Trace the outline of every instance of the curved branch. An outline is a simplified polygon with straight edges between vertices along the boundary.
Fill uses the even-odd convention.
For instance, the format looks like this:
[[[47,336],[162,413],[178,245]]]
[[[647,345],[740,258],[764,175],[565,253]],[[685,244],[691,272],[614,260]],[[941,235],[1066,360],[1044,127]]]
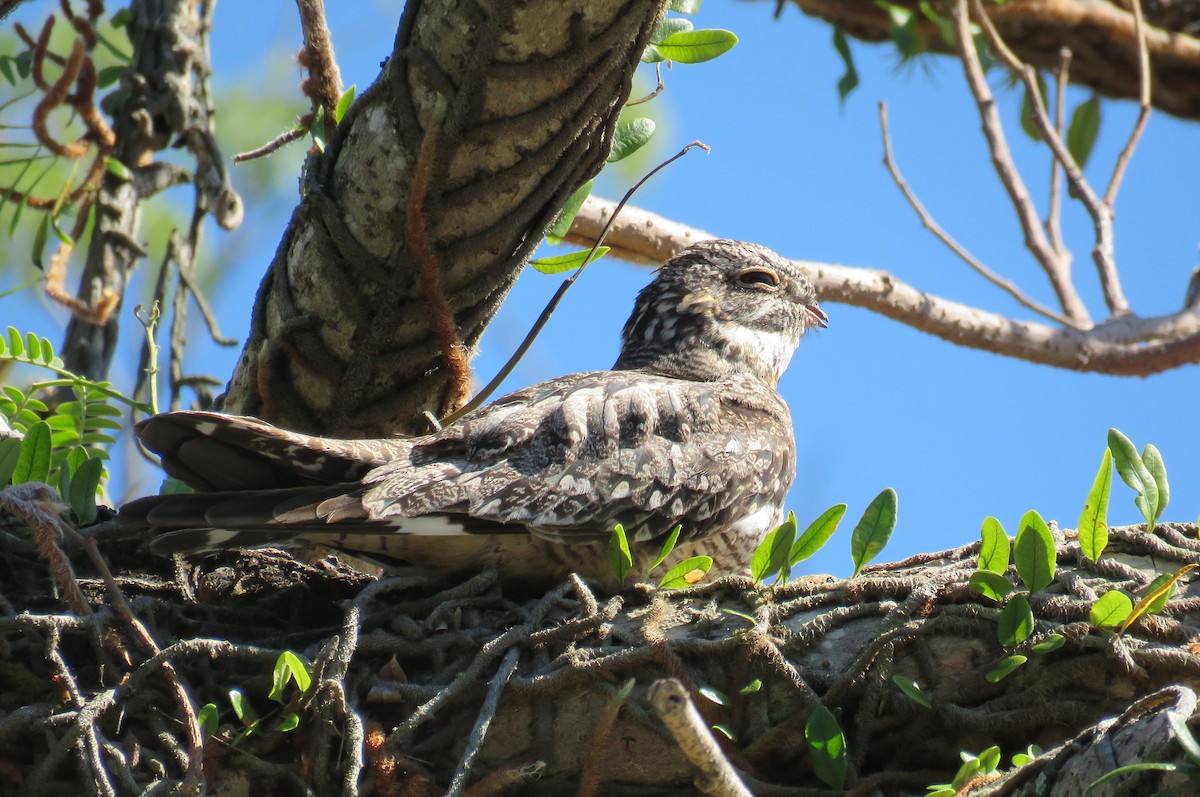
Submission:
[[[957,344],[1037,363],[1071,370],[1125,376],[1146,376],[1200,361],[1200,307],[1186,308],[1171,315],[1143,318],[1130,315],[1113,319],[1086,331],[1060,328],[1040,323],[1013,319],[918,290],[884,271],[797,260],[813,282],[821,299],[869,309],[919,330]],[[610,254],[637,262],[660,262],[693,242],[714,236],[627,205],[609,235]],[[602,225],[614,207],[611,201],[589,197],[575,220],[569,238],[577,243],[587,241]]]

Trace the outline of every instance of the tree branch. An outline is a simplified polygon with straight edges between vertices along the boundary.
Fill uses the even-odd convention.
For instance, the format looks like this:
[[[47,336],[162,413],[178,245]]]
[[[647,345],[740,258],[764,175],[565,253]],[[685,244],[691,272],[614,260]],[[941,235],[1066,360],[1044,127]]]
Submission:
[[[1043,324],[1009,318],[924,292],[883,271],[798,260],[815,286],[822,300],[865,308],[953,343],[1067,370],[1127,376],[1145,376],[1200,361],[1200,307],[1189,307],[1171,315],[1143,318],[1132,316],[1111,319],[1086,331],[1057,328]],[[660,262],[698,240],[714,236],[627,205],[608,240],[611,245],[620,229],[621,246],[609,253],[638,262]],[[586,244],[588,237],[612,211],[613,202],[590,196],[572,226],[571,239]]]

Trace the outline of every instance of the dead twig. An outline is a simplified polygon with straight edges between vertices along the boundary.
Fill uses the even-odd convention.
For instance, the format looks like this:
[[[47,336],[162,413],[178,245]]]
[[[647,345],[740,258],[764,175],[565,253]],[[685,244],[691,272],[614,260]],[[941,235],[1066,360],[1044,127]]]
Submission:
[[[702,792],[719,797],[753,797],[725,755],[689,696],[682,683],[673,678],[657,680],[649,689],[650,702],[656,713],[673,736],[680,750],[697,770],[696,786]]]
[[[458,797],[462,794],[471,771],[471,765],[481,747],[488,728],[496,713],[503,688],[515,670],[519,660],[520,649],[515,647],[509,649],[489,684],[488,692],[476,722],[468,739],[458,767],[446,793],[446,797]]]

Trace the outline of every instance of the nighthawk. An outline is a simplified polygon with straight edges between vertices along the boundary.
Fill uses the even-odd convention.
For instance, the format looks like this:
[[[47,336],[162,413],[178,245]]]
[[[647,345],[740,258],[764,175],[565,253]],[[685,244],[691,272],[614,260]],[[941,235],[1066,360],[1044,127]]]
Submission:
[[[198,493],[145,497],[121,508],[121,523],[153,530],[152,550],[159,554],[302,544],[326,545],[375,561],[461,571],[496,565],[504,578],[546,581],[573,571],[602,581],[609,576],[605,549],[615,523],[623,524],[634,551],[636,569],[644,570],[660,547],[657,541],[681,523],[679,543],[667,564],[701,553],[714,557],[713,573],[744,572],[761,537],[781,521],[785,497],[795,475],[796,451],[789,409],[775,388],[805,331],[827,325],[812,287],[791,262],[763,247],[731,239],[699,242],[665,263],[641,294],[623,331],[621,353],[611,370],[568,374],[512,393],[429,435],[404,439],[338,440],[287,432],[256,419],[202,412],[173,412],[149,418],[137,427],[142,443],[160,455],[167,473],[190,484]]]

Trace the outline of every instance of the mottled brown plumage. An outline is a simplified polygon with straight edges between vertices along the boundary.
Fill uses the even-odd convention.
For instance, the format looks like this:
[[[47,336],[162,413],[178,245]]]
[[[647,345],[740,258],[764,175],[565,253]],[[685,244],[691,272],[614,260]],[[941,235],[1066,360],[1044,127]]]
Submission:
[[[790,262],[761,246],[724,240],[698,243],[666,263],[640,295],[623,333],[621,354],[612,370],[566,375],[510,394],[434,434],[408,439],[340,441],[286,432],[256,419],[195,412],[167,413],[142,422],[137,433],[149,448],[161,454],[165,470],[204,493],[144,498],[121,508],[123,524],[154,529],[153,551],[163,553],[302,543],[324,544],[372,558],[458,571],[494,564],[509,578],[546,580],[572,570],[600,579],[608,575],[604,548],[615,522],[624,525],[642,567],[657,550],[656,541],[679,523],[683,529],[673,561],[701,552],[714,556],[716,572],[742,572],[761,537],[779,521],[795,469],[795,445],[788,409],[775,387],[804,331],[825,322],[810,285]]]

